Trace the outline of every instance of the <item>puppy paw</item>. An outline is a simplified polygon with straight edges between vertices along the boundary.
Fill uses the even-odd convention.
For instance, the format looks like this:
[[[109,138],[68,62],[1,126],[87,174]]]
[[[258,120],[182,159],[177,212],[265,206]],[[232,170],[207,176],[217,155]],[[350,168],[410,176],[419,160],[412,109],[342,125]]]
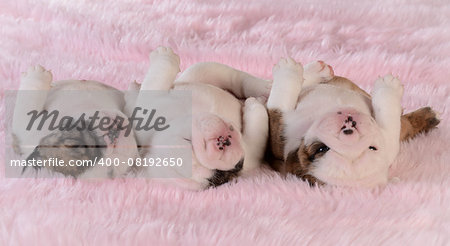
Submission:
[[[390,75],[386,75],[386,76],[378,78],[375,82],[374,88],[373,91],[376,92],[378,91],[387,89],[393,91],[397,96],[401,98],[402,97],[404,88],[399,79]]]
[[[40,84],[38,83],[45,84],[50,84],[52,80],[52,76],[51,72],[46,70],[45,68],[40,65],[35,65],[37,66],[32,66],[28,68],[27,72],[22,72],[21,77],[22,82],[29,83],[35,83]]]
[[[298,80],[297,78],[303,76],[303,69],[302,65],[291,58],[281,58],[278,63],[274,66],[272,71],[273,73],[274,81],[278,78],[285,79],[294,79]],[[299,80],[299,83],[303,83],[303,81]]]
[[[139,91],[141,86],[141,84],[140,84],[136,81],[132,82],[128,85],[128,90],[131,91]]]
[[[257,126],[258,125],[267,120],[268,116],[267,115],[267,111],[263,103],[258,99],[253,97],[249,97],[251,98],[246,99],[244,104],[244,120],[245,124],[247,124],[252,123],[250,124],[250,128],[249,130],[247,126],[246,128],[246,132],[256,130]]]
[[[263,98],[257,97],[259,98],[251,97],[246,99],[244,105],[245,103],[245,110],[252,110],[256,109],[260,107],[264,108],[263,104],[264,100]]]
[[[269,98],[268,97],[267,107],[271,109],[278,109],[284,112],[294,109],[298,99],[299,94],[301,90],[303,83],[303,69],[302,65],[291,58],[281,58],[277,64],[273,68],[273,82],[272,87]]]
[[[334,72],[331,66],[327,64],[322,61],[315,61],[306,65],[305,64],[303,78],[304,76],[304,84],[305,86],[312,85],[323,82],[326,82],[330,80],[334,77]]]
[[[172,49],[168,47],[164,47],[160,46],[154,50],[150,53],[150,60],[152,63],[163,62],[169,62],[171,65],[179,67],[180,61],[180,59],[178,55],[174,53]]]

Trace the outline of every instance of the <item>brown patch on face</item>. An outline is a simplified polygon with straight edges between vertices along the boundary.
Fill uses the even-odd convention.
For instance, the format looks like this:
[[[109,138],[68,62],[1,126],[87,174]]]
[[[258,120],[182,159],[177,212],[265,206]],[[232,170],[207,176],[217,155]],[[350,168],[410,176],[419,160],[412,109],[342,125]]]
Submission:
[[[311,186],[316,185],[323,185],[324,183],[313,176],[308,173],[312,167],[312,163],[316,160],[324,155],[327,151],[318,151],[322,148],[326,147],[323,143],[317,142],[312,143],[314,144],[305,145],[303,139],[299,148],[289,153],[286,159],[285,164],[285,168],[286,172],[293,174],[305,181],[307,181]]]
[[[299,148],[289,153],[285,161],[284,158],[284,148],[286,140],[284,136],[284,125],[282,112],[278,110],[268,110],[269,116],[269,146],[266,158],[273,169],[283,174],[290,173],[295,175],[303,180],[308,182],[311,186],[316,185],[323,185],[324,183],[308,173],[314,160],[323,156],[325,152],[316,153],[319,148],[325,145],[316,142],[310,145],[306,146],[303,139]]]
[[[421,133],[426,133],[435,128],[441,121],[436,117],[436,113],[429,107],[425,107],[415,111],[401,116],[401,126],[400,141],[406,141],[415,137]]]
[[[216,187],[226,183],[233,179],[237,177],[240,171],[242,170],[243,166],[244,159],[242,159],[235,165],[234,169],[229,170],[225,171],[221,170],[214,170],[214,173],[212,177],[208,179],[209,185],[211,187]]]

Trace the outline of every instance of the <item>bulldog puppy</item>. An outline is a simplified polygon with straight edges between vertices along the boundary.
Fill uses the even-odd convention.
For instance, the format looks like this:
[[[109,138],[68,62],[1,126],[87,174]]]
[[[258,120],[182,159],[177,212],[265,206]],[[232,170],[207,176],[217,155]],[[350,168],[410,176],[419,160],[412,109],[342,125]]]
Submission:
[[[138,146],[150,146],[141,153],[143,158],[158,154],[158,149],[154,142],[161,142],[165,139],[170,139],[171,144],[178,143],[179,146],[187,145],[192,154],[192,176],[184,176],[174,171],[170,182],[174,181],[183,186],[192,189],[201,189],[220,185],[237,176],[242,169],[251,170],[261,163],[264,155],[268,132],[268,116],[265,107],[255,97],[268,97],[270,90],[271,83],[254,77],[224,65],[213,63],[200,63],[192,66],[185,71],[175,80],[179,70],[179,57],[169,48],[159,47],[150,54],[150,68],[142,84],[132,84],[130,90],[139,90],[139,95],[126,97],[127,102],[126,111],[129,116],[135,107],[145,107],[151,105],[169,103],[169,109],[164,112],[165,119],[171,127],[163,131],[136,131]],[[183,108],[171,105],[174,101],[166,102],[161,99],[147,98],[145,92],[150,90],[159,90],[170,92],[184,91],[192,93],[192,114],[187,114]],[[155,169],[143,168],[144,176],[155,177],[152,173]],[[173,127],[178,122],[184,122],[185,127]],[[190,121],[192,125],[186,123]]]
[[[390,75],[377,79],[370,95],[347,79],[334,75],[331,67],[321,62],[314,62],[304,67],[289,58],[280,60],[273,70],[274,81],[267,105],[269,114],[271,165],[274,169],[283,173],[291,173],[312,184],[321,184],[374,187],[388,183],[388,170],[398,153],[400,140],[406,140],[435,127],[439,122],[434,112],[428,107],[402,116],[401,99],[404,88],[398,79]]]
[[[122,111],[125,103],[122,92],[99,82],[72,80],[52,82],[52,74],[39,65],[29,68],[22,76],[14,110],[12,126],[16,146],[22,158],[26,158],[27,164],[21,173],[39,170],[50,175],[54,172],[77,178],[106,178],[121,177],[128,172],[129,166],[125,164],[129,158],[134,158],[138,156],[137,145],[133,134],[126,134],[123,128],[127,123],[127,117]],[[120,124],[116,120],[121,118],[125,121]],[[41,165],[36,165],[37,161],[41,161]],[[114,164],[107,162],[116,160]]]

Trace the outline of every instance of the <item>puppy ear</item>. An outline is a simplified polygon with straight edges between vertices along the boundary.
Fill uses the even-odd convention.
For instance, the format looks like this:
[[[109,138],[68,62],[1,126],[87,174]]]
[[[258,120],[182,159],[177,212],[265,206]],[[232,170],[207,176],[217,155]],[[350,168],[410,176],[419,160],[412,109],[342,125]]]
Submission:
[[[434,111],[429,107],[425,107],[415,111],[401,116],[401,128],[400,141],[406,141],[415,137],[421,133],[426,133],[431,130],[435,128],[440,122],[435,111]]]
[[[241,159],[235,166],[235,168],[230,170],[224,171],[215,169],[214,172],[213,176],[208,179],[207,180],[209,184],[209,187],[216,187],[226,183],[232,180],[237,177],[238,177],[239,172],[241,171],[243,167],[244,159]]]
[[[300,160],[298,155],[299,149],[300,148],[298,148],[293,151],[292,151],[288,154],[284,164],[286,172],[292,173],[296,175],[302,170]]]
[[[309,161],[306,155],[304,141],[303,139],[299,147],[293,151],[292,151],[288,154],[285,162],[286,170],[286,171],[295,175],[299,177],[302,177],[308,173],[311,162],[312,161]]]
[[[311,186],[318,185],[323,185],[324,183],[308,173],[312,163],[309,159],[307,153],[306,147],[304,144],[303,138],[299,148],[289,153],[286,159],[285,164],[286,171],[295,175],[305,181]]]
[[[39,147],[38,145],[26,159],[27,164],[30,161],[34,159],[35,160],[41,160],[43,159],[40,152]],[[21,174],[24,174],[25,170],[26,170],[27,166],[24,166],[22,170]],[[36,165],[32,167],[37,170],[41,168],[41,167]]]

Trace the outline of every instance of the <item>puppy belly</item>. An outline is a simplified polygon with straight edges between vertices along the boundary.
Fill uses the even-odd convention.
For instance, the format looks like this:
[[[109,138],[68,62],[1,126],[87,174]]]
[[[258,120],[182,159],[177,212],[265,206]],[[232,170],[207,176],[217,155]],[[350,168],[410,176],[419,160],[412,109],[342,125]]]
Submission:
[[[71,80],[67,81],[56,81],[49,92],[47,99],[45,108],[50,111],[53,110],[75,114],[76,113],[82,113],[87,111],[106,110],[116,111],[117,110],[121,111],[124,105],[124,100],[122,92],[113,88],[95,81],[86,81]]]
[[[367,101],[362,95],[358,93],[348,89],[331,85],[319,84],[312,89],[307,91],[309,92],[305,96],[300,96],[300,100],[297,105],[296,110],[303,112],[311,117],[316,117],[312,115],[319,115],[330,112],[338,108],[352,108],[360,113],[371,114],[370,104]]]
[[[242,128],[242,110],[243,104],[236,98],[228,92],[216,87],[204,84],[177,84],[174,89],[179,90],[190,90],[192,93],[192,114],[199,114],[208,113],[216,115],[228,122],[230,122],[240,132]]]

